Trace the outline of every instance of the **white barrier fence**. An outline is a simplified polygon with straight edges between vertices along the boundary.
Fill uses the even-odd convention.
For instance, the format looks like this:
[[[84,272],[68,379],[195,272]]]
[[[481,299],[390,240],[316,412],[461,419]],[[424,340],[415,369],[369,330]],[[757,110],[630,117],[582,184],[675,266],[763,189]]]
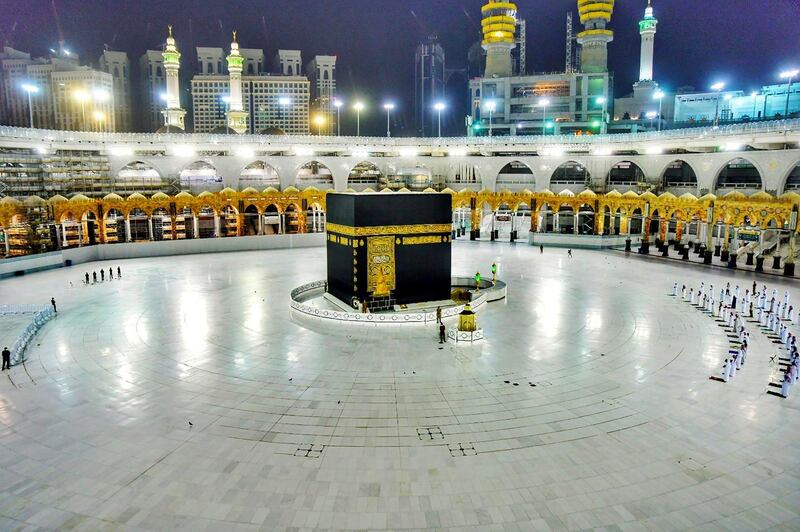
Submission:
[[[54,316],[54,309],[50,306],[26,305],[0,305],[0,317],[6,315],[31,315],[32,320],[14,342],[10,349],[11,353],[11,361],[12,365],[18,364],[24,362],[26,351],[31,341],[42,327]]]
[[[405,324],[424,324],[436,322],[436,312],[415,311],[384,313],[368,313],[350,312],[338,310],[331,310],[304,304],[300,299],[304,296],[316,291],[325,291],[326,281],[320,280],[297,287],[291,293],[291,308],[296,311],[312,317],[323,319],[356,323]],[[505,285],[503,284],[494,292],[484,290],[478,293],[471,302],[471,307],[475,309],[490,300],[500,299],[505,296]],[[457,316],[464,310],[465,304],[442,308],[442,318],[448,318]]]

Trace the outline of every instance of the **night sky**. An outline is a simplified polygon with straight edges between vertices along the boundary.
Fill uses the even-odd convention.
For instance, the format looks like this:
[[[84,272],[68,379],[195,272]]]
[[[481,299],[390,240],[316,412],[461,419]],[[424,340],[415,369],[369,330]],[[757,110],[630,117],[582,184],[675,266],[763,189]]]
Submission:
[[[370,109],[362,115],[362,130],[370,134],[382,134],[386,121],[379,112],[382,100],[391,98],[398,103],[396,134],[413,133],[413,60],[416,43],[430,32],[438,32],[446,50],[448,67],[464,66],[469,46],[479,38],[480,8],[484,0],[213,0],[56,0],[67,45],[84,59],[96,62],[104,44],[128,52],[134,64],[146,48],[158,49],[165,38],[166,25],[172,22],[184,59],[194,59],[193,46],[229,46],[231,30],[238,30],[241,47],[263,48],[270,59],[278,48],[301,49],[305,63],[315,54],[337,54],[339,91],[347,101],[363,96]],[[749,91],[776,80],[778,72],[790,66],[800,66],[799,32],[800,0],[654,0],[659,25],[656,40],[656,79],[669,90],[689,84],[701,89],[720,79],[731,87]],[[520,15],[528,21],[528,71],[564,70],[565,13],[572,8],[577,16],[576,0],[519,0]],[[0,0],[0,39],[34,55],[44,55],[59,39],[49,0]],[[641,18],[647,0],[618,0],[611,26],[616,35],[610,47],[610,69],[615,73],[616,95],[626,94],[638,75],[639,41],[637,21]],[[454,79],[448,87],[447,131],[460,134],[468,103],[465,79]],[[345,132],[352,126],[344,121]]]

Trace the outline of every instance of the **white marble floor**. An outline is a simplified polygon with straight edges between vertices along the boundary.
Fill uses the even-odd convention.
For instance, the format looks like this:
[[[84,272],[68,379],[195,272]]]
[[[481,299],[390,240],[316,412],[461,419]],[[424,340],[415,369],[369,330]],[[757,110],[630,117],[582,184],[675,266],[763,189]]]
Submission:
[[[84,288],[79,281],[95,264],[0,281],[0,299],[5,303],[46,303],[52,295],[59,301],[59,316],[44,328],[25,363],[0,377],[0,529],[76,529],[295,530],[326,529],[550,530],[602,528],[606,530],[800,530],[800,392],[786,400],[766,393],[778,369],[768,361],[776,346],[750,324],[754,341],[744,370],[728,385],[712,381],[729,349],[727,336],[713,319],[668,295],[673,282],[751,285],[754,278],[791,293],[800,304],[800,288],[795,282],[676,263],[649,261],[617,253],[575,251],[571,261],[564,250],[540,250],[523,245],[455,243],[453,273],[470,275],[497,260],[510,297],[478,312],[488,340],[474,347],[439,346],[435,326],[387,329],[322,325],[291,316],[288,306],[291,287],[324,277],[325,259],[322,248],[122,261],[123,279]]]

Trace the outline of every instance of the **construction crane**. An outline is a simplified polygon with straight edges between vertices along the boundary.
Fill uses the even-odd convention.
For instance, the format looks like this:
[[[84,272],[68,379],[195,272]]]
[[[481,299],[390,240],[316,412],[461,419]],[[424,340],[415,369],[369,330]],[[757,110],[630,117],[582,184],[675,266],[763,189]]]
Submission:
[[[573,43],[574,39],[573,30],[573,15],[571,11],[567,12],[566,23],[566,48],[565,71],[567,73],[574,73],[573,50]]]
[[[59,55],[65,55],[65,40],[61,25],[60,18],[57,9],[56,5],[55,0],[51,0],[51,6],[59,37]]]

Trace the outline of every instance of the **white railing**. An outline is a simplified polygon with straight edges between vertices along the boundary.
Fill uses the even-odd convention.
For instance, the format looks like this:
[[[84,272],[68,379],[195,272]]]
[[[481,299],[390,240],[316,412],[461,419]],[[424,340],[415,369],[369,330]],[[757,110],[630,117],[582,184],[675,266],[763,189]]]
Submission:
[[[24,362],[26,351],[31,341],[42,327],[54,316],[54,312],[53,308],[49,306],[27,305],[0,305],[0,318],[4,315],[31,315],[32,320],[19,335],[10,348],[11,354],[11,363],[14,365]]]
[[[691,140],[740,135],[775,134],[787,134],[800,130],[800,119],[733,124],[716,127],[699,127],[649,132],[581,136],[569,135],[537,136],[453,137],[440,138],[366,137],[299,135],[266,136],[262,135],[171,134],[143,133],[99,133],[22,128],[0,125],[0,138],[29,140],[42,143],[80,143],[162,145],[185,144],[200,144],[229,146],[250,145],[294,146],[298,144],[337,146],[346,149],[356,149],[360,147],[424,147],[428,148],[469,147],[475,149],[518,145],[529,146],[543,145],[576,146],[617,144],[684,139]]]
[[[436,312],[416,311],[390,312],[386,313],[363,313],[338,310],[331,310],[304,304],[302,298],[312,293],[324,291],[327,285],[326,281],[320,280],[297,287],[291,293],[291,308],[296,311],[309,316],[322,319],[355,323],[398,324],[424,324],[436,322]],[[470,291],[474,297],[471,302],[473,310],[488,301],[493,301],[505,297],[506,291],[505,283],[499,283],[493,288],[490,283],[481,283],[488,288],[478,292]],[[464,310],[465,304],[442,308],[442,318],[450,318],[458,315]],[[455,282],[459,285],[470,280],[466,278],[454,278]]]

